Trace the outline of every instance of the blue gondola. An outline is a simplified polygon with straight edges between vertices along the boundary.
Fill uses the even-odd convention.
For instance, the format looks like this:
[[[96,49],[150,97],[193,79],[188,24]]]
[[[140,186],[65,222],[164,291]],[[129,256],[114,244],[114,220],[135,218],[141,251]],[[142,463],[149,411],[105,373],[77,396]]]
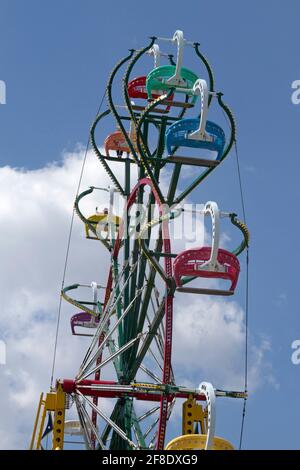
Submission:
[[[200,119],[194,118],[190,119],[183,119],[171,125],[166,132],[166,146],[169,155],[172,154],[173,148],[181,146],[184,147],[188,147],[204,149],[217,152],[216,160],[219,161],[223,154],[225,143],[225,134],[222,128],[216,124],[207,120],[205,130],[211,140],[199,140],[188,138],[189,134],[196,131],[199,127]]]

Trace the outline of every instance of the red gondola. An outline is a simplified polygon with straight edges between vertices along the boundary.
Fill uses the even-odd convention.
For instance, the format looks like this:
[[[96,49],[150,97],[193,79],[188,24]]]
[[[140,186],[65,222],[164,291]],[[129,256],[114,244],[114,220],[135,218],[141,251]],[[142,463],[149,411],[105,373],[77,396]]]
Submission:
[[[240,270],[240,265],[236,256],[226,250],[219,248],[217,256],[217,262],[215,266],[207,264],[211,257],[211,247],[201,247],[184,251],[175,258],[174,265],[174,277],[178,291],[184,292],[205,294],[218,295],[231,295],[233,294],[237,284]],[[229,290],[212,289],[204,288],[197,288],[183,287],[182,278],[183,276],[194,277],[200,277],[214,279],[223,279],[232,281]]]
[[[149,100],[148,99],[148,95],[146,89],[146,81],[147,77],[145,76],[141,76],[136,78],[129,82],[128,87],[128,94],[130,98],[141,99]],[[154,100],[158,98],[163,94],[166,92],[160,92],[162,93],[158,93],[151,95]],[[168,99],[168,101],[172,102],[174,97],[173,93]],[[168,105],[165,110],[167,113],[170,109],[170,105]]]

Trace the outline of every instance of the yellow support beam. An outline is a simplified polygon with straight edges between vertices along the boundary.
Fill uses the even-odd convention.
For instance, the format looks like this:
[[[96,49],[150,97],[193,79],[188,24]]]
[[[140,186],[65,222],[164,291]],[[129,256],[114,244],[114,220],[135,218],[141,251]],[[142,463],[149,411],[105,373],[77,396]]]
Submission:
[[[43,393],[41,393],[37,412],[35,422],[30,445],[30,450],[33,450],[34,448],[37,430],[38,425],[40,417],[41,410],[44,403],[45,403],[43,399]]]
[[[182,412],[182,435],[195,434],[195,424],[200,422],[201,433],[206,435],[206,422],[207,414],[205,410],[203,410],[202,406],[196,402],[196,400],[191,396],[183,403]]]
[[[45,422],[46,417],[48,412],[53,412],[54,414],[52,450],[63,450],[64,434],[65,410],[65,393],[63,392],[62,385],[58,383],[56,390],[46,394],[45,400],[43,393],[41,394],[36,417],[31,441],[30,446],[30,450],[42,450],[41,444]]]
[[[52,446],[54,450],[63,450],[64,434],[65,410],[65,393],[63,392],[62,385],[58,383],[56,392],[55,401],[55,408],[53,428],[53,444]]]

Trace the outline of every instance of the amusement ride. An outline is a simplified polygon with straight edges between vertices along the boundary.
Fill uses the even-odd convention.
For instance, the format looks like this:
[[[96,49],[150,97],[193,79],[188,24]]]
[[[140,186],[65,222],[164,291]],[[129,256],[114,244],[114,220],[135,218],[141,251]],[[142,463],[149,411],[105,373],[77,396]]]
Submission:
[[[204,246],[193,247],[177,253],[172,246],[171,226],[183,216],[187,198],[225,159],[236,145],[236,124],[231,110],[223,100],[223,94],[216,91],[212,68],[200,50],[200,45],[186,40],[182,31],[177,30],[172,38],[151,37],[147,46],[139,50],[131,50],[113,69],[106,86],[107,110],[98,113],[91,127],[89,142],[112,184],[105,188],[92,186],[77,194],[73,212],[83,223],[85,236],[109,254],[106,286],[90,280],[85,284],[63,285],[61,298],[73,306],[74,312],[70,320],[70,334],[91,338],[75,378],[52,380],[50,392],[40,397],[30,448],[45,449],[45,442],[51,435],[51,449],[62,450],[68,436],[76,436],[74,443],[88,450],[138,450],[143,449],[164,450],[233,450],[230,441],[215,435],[216,417],[216,403],[220,397],[244,400],[243,417],[247,396],[247,380],[243,391],[219,390],[205,380],[191,388],[177,384],[172,361],[173,314],[173,307],[178,297],[198,295],[233,296],[237,287],[240,271],[240,256],[245,251],[248,260],[249,233],[245,223],[240,221],[235,213],[221,211],[215,201],[204,202],[198,214],[211,221],[211,242]],[[240,244],[229,251],[221,247],[221,225],[227,221],[241,236]],[[106,192],[107,208],[85,215],[81,202],[98,191]],[[165,437],[177,402],[182,404],[182,429],[168,444]],[[183,66],[186,47],[193,51],[206,79],[200,77],[198,72]],[[212,103],[222,110],[228,125],[227,132],[209,118]],[[142,58],[149,61],[148,74],[135,77],[134,72]],[[99,145],[97,136],[103,122],[113,130]],[[123,215],[117,215],[115,211],[116,196],[123,199]],[[121,88],[124,100],[123,104],[115,104],[114,93]],[[172,54],[161,52],[165,47],[176,48],[176,61]],[[77,412],[77,419],[66,419],[70,407]],[[112,170],[115,163],[122,168],[122,179]],[[182,175],[186,169],[190,170],[182,180]],[[154,57],[154,69],[150,64]]]

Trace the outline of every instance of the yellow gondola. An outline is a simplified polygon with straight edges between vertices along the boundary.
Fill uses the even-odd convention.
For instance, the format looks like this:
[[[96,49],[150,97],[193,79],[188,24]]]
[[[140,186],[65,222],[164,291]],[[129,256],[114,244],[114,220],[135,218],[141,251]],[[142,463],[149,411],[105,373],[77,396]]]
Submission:
[[[187,435],[184,435],[176,438],[169,442],[164,450],[172,451],[187,450],[205,450],[207,439],[207,435],[203,434],[191,434]],[[230,442],[222,438],[214,437],[212,446],[210,450],[234,450],[234,448]]]
[[[86,238],[90,239],[99,240],[101,237],[107,239],[109,236],[109,223],[113,226],[112,230],[114,234],[120,225],[121,219],[120,217],[115,215],[110,217],[106,208],[103,212],[97,212],[88,218],[88,223],[85,224],[85,230]],[[91,229],[91,223],[94,227],[100,237],[96,235]],[[103,237],[102,234],[106,234]]]

